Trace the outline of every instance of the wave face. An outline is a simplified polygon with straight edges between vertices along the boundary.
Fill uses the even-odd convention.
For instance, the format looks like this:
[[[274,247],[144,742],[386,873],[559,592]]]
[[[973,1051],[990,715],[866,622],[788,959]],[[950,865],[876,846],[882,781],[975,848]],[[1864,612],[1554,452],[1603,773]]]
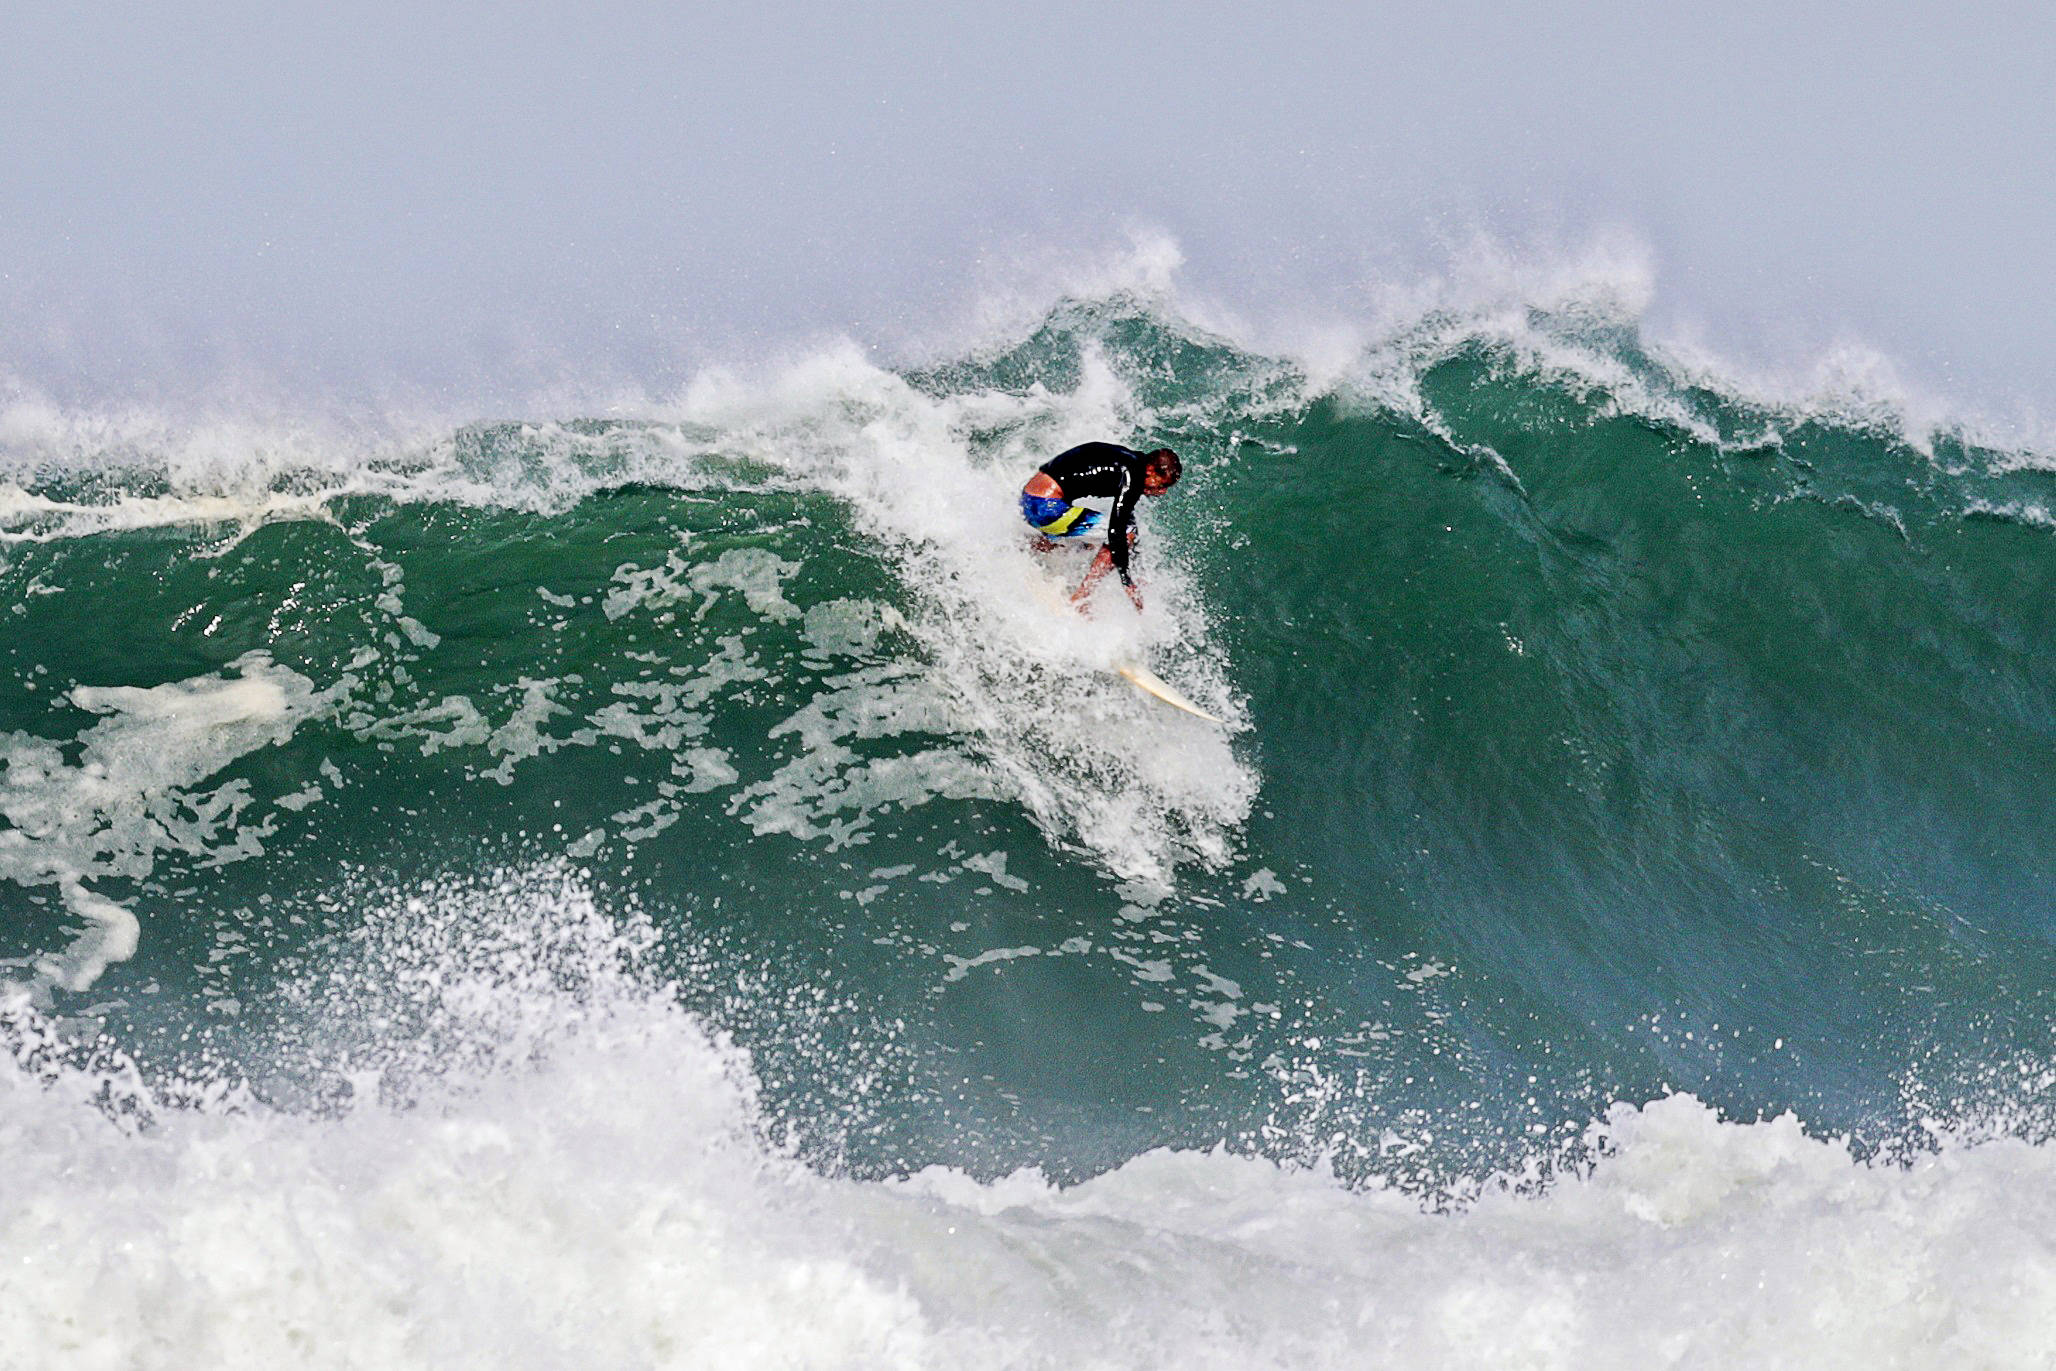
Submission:
[[[1122,295],[1066,303],[1007,345],[900,372],[836,347],[756,377],[713,373],[635,415],[474,424],[429,440],[349,444],[247,423],[201,428],[16,405],[0,418],[0,863],[11,1184],[1,1195],[0,1341],[36,1365],[330,1364],[629,1365],[2038,1365],[2055,1353],[2048,1091],[2056,969],[2046,908],[2056,842],[2056,651],[2049,648],[2056,479],[2039,458],[1920,428],[1878,405],[1754,396],[1656,353],[1604,308],[1429,318],[1321,372],[1197,329],[1164,305]],[[1093,436],[1179,448],[1188,478],[1145,514],[1148,613],[1052,611],[1071,563],[1024,546],[1010,496],[1043,456]],[[1137,655],[1228,722],[1207,727],[1144,699],[1106,669]]]

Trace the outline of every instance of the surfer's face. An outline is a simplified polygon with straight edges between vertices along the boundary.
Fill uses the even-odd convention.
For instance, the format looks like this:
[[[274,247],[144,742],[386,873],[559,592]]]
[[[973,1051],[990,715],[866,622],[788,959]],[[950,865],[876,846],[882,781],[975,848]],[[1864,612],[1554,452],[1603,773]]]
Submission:
[[[1149,496],[1158,496],[1168,491],[1175,482],[1175,478],[1163,467],[1156,464],[1152,464],[1144,470],[1142,483],[1143,493]]]

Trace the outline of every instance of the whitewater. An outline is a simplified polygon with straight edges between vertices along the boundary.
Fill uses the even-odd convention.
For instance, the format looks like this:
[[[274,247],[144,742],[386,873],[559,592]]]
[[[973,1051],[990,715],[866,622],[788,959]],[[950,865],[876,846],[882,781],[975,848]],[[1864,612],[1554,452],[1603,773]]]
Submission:
[[[653,931],[602,915],[575,877],[547,871],[432,890],[371,914],[345,960],[309,989],[303,1032],[357,1038],[364,1027],[323,1017],[391,1014],[429,1032],[434,1048],[370,1041],[325,1063],[348,1087],[326,1110],[288,1113],[221,1091],[146,1089],[124,1063],[60,1067],[63,1049],[40,1039],[5,1079],[12,1178],[5,1234],[10,1253],[0,1337],[22,1366],[312,1365],[1259,1366],[2032,1365],[2049,1347],[2051,1156],[2016,1140],[1942,1144],[1906,1165],[1868,1164],[1785,1118],[1737,1125],[1686,1095],[1615,1109],[1591,1128],[1589,1161],[1554,1178],[1499,1177],[1456,1212],[1425,1212],[1415,1197],[1229,1151],[1153,1150],[1070,1188],[1027,1169],[984,1183],[943,1165],[869,1183],[808,1168],[777,1142],[744,1055],[632,969]]]
[[[1461,295],[1424,288],[1293,347],[1186,300],[1148,263],[1137,277],[997,311],[963,340],[890,365],[848,341],[698,374],[678,392],[497,418],[324,420],[70,407],[21,385],[0,406],[0,983],[0,1367],[783,1366],[2035,1367],[2056,1364],[2050,874],[2056,871],[2056,653],[2049,650],[2056,473],[2036,439],[1939,416],[1850,353],[1800,374],[1753,375],[1645,333],[1646,278],[1579,267]],[[1148,612],[1052,618],[1011,499],[1037,461],[1092,437],[1180,450],[1188,478],[1144,515]],[[1103,669],[1136,654],[1226,723],[1161,710]]]

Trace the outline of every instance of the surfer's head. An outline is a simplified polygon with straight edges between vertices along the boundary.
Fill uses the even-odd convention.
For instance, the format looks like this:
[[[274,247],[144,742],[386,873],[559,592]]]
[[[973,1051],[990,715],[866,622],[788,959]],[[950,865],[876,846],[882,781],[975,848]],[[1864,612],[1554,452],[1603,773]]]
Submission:
[[[1160,448],[1148,453],[1143,474],[1143,493],[1154,496],[1163,494],[1176,484],[1182,473],[1182,465],[1176,453],[1167,448]]]

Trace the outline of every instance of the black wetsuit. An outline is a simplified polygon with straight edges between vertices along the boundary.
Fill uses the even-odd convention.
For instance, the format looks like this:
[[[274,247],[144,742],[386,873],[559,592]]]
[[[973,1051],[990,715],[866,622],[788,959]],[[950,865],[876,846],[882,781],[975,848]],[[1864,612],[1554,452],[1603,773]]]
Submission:
[[[1087,442],[1064,451],[1041,466],[1040,471],[1054,481],[1066,500],[1113,497],[1113,505],[1106,524],[1106,545],[1123,584],[1132,587],[1129,564],[1135,509],[1142,494],[1147,455],[1119,445],[1103,442]]]

